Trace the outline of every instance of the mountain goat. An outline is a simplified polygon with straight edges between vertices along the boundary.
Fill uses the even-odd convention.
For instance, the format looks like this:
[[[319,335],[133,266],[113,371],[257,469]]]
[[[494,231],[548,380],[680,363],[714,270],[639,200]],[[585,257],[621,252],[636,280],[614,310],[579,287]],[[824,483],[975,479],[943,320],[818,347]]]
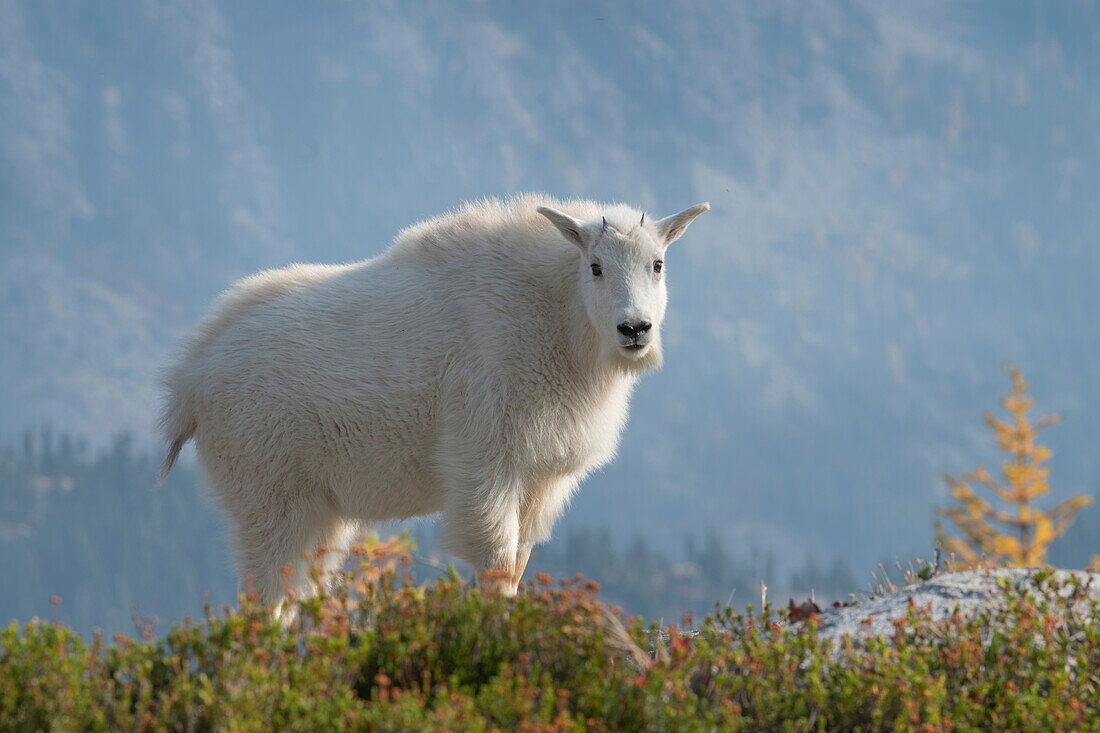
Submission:
[[[292,585],[301,592],[309,586],[302,553],[327,548],[324,573],[337,569],[359,522],[378,522],[441,513],[445,546],[478,570],[499,569],[501,590],[514,594],[535,543],[544,542],[582,477],[613,458],[637,376],[662,363],[660,329],[666,306],[664,251],[709,204],[704,203],[657,221],[630,207],[526,195],[474,204],[405,229],[389,249],[373,259],[342,266],[296,265],[253,275],[226,292],[184,346],[164,381],[169,396],[162,422],[170,448],[160,476],[167,475],[184,444],[193,437],[207,482],[229,519],[239,572],[269,605],[284,598],[283,566],[293,566]]]

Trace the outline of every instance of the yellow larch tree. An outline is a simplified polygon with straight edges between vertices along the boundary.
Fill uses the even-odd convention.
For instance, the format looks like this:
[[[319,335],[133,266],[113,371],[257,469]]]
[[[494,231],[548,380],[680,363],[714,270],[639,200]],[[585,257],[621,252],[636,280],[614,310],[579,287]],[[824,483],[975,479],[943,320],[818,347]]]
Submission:
[[[983,465],[959,478],[944,476],[957,506],[937,509],[938,513],[954,522],[963,536],[945,536],[940,523],[936,523],[937,538],[943,548],[954,556],[957,564],[969,567],[1010,565],[1019,566],[1043,565],[1049,544],[1067,529],[1081,509],[1093,502],[1090,496],[1078,495],[1045,512],[1033,503],[1049,491],[1049,468],[1045,465],[1052,455],[1047,447],[1036,442],[1037,435],[1042,429],[1058,422],[1058,416],[1045,417],[1032,424],[1027,415],[1034,402],[1028,395],[1028,386],[1019,370],[1011,370],[1012,391],[1001,400],[1009,418],[1002,420],[988,412],[985,420],[994,432],[999,447],[1008,454],[1008,459],[1002,463],[1003,481],[997,481]],[[993,503],[978,495],[976,487],[984,487],[995,496]]]

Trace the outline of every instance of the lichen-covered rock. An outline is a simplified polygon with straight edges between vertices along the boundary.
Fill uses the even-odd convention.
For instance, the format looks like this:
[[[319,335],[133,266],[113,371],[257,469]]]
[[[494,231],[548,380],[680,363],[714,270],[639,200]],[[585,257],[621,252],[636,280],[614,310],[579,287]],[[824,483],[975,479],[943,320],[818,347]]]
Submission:
[[[1100,602],[1100,573],[1083,571],[1050,570],[1035,568],[1006,568],[997,570],[959,572],[939,576],[889,594],[861,600],[846,606],[825,609],[817,617],[819,637],[840,641],[846,634],[856,641],[891,636],[895,621],[906,618],[911,606],[928,611],[931,621],[940,621],[951,617],[956,611],[965,616],[974,616],[985,610],[995,610],[1006,605],[1008,588],[1031,595],[1042,593],[1056,593],[1066,599],[1071,609],[1081,613],[1091,613],[1091,602]]]

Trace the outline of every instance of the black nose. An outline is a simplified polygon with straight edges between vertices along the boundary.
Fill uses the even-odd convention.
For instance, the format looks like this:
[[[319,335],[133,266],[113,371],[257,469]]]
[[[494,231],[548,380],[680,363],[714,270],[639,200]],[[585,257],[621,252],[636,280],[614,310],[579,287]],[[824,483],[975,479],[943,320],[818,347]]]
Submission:
[[[625,336],[634,338],[650,330],[653,325],[647,321],[637,321],[631,322],[625,321],[617,325],[617,330]]]

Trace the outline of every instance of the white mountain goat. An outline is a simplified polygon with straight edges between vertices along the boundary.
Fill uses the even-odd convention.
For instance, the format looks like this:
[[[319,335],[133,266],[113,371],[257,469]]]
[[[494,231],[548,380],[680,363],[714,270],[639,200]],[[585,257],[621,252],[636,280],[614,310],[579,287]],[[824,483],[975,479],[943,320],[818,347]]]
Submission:
[[[660,329],[666,306],[664,251],[709,204],[704,203],[657,221],[630,207],[526,195],[474,204],[405,229],[389,249],[373,259],[342,266],[296,265],[248,277],[223,295],[187,342],[164,382],[169,394],[162,422],[170,448],[160,476],[166,477],[185,442],[195,437],[199,459],[213,493],[229,516],[239,572],[269,605],[284,599],[283,567],[293,566],[292,587],[301,594],[310,588],[302,553],[327,549],[324,572],[337,569],[359,524],[441,513],[446,547],[481,571],[495,568],[511,579],[496,582],[506,594],[515,592],[534,544],[545,541],[581,478],[613,457],[626,418],[630,393],[639,374],[662,363]]]

